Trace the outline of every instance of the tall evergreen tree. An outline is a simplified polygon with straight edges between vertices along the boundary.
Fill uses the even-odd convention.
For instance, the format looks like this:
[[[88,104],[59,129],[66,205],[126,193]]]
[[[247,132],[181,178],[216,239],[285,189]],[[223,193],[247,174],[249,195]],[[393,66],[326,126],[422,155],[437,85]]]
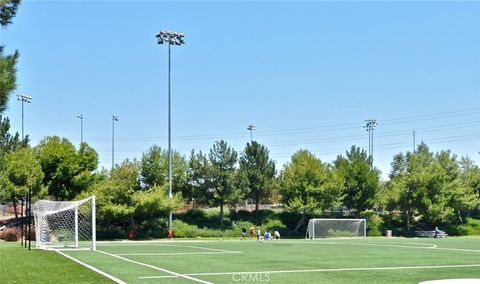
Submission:
[[[268,197],[272,190],[276,171],[275,170],[275,162],[269,158],[269,150],[264,146],[254,141],[246,144],[247,145],[239,160],[240,168],[239,172],[241,180],[241,185],[247,190],[246,197],[253,199],[255,203],[255,213],[257,224],[259,221],[258,206],[262,198]]]
[[[16,73],[17,71],[16,66],[19,56],[18,50],[11,55],[4,55],[4,47],[0,45],[0,114],[6,109],[10,93],[15,90],[16,86]],[[13,18],[16,14],[20,0],[0,0],[0,26],[4,27],[11,23]]]
[[[210,150],[208,157],[210,168],[208,176],[209,188],[212,192],[213,204],[220,207],[220,224],[223,225],[224,215],[224,206],[230,204],[235,204],[240,198],[239,190],[236,186],[236,174],[237,152],[232,148],[223,140],[214,143],[213,147]]]

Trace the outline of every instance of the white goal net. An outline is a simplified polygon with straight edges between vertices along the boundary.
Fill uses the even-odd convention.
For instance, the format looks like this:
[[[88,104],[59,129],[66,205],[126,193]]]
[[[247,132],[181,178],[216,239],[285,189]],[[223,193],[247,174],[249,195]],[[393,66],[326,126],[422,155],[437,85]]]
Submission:
[[[366,219],[310,219],[308,224],[305,239],[328,238],[338,238],[345,237],[343,238],[356,237],[366,237]]]
[[[96,250],[96,235],[95,228],[96,224],[95,213],[95,195],[85,199],[76,201],[59,201],[39,200],[33,204],[36,235],[36,247],[43,249],[89,249]]]

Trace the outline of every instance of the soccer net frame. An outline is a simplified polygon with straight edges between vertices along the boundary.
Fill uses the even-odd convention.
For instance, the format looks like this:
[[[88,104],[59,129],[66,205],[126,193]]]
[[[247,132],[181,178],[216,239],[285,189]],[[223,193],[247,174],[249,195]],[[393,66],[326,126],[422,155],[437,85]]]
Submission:
[[[359,237],[366,238],[367,234],[366,233],[367,226],[366,219],[342,219],[322,218],[313,218],[315,219],[310,219],[306,229],[305,239],[328,238],[346,238]]]
[[[73,201],[58,201],[40,200],[33,204],[34,219],[35,223],[36,247],[40,249],[87,249],[96,250],[96,207],[95,195],[81,200]]]

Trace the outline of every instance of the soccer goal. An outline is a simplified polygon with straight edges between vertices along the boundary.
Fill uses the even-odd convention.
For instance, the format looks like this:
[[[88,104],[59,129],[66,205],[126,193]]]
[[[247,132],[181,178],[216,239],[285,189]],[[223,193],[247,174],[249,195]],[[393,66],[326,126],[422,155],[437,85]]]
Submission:
[[[366,237],[366,219],[310,219],[308,224],[306,233],[305,238],[308,239],[324,238],[355,237]]]
[[[36,235],[36,247],[42,249],[89,249],[96,250],[96,236],[95,199],[95,195],[82,200],[72,201],[60,201],[38,200],[33,206]]]

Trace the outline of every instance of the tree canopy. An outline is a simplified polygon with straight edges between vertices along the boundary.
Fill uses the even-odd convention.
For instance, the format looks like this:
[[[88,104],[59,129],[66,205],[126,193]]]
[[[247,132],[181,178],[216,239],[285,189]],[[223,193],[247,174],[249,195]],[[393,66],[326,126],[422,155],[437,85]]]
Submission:
[[[258,206],[262,198],[266,198],[270,195],[273,188],[274,179],[276,174],[274,161],[269,158],[269,150],[264,146],[255,141],[246,144],[247,145],[239,160],[240,167],[239,172],[241,182],[241,186],[245,191],[245,196],[255,201],[255,211],[257,223],[259,223]]]

